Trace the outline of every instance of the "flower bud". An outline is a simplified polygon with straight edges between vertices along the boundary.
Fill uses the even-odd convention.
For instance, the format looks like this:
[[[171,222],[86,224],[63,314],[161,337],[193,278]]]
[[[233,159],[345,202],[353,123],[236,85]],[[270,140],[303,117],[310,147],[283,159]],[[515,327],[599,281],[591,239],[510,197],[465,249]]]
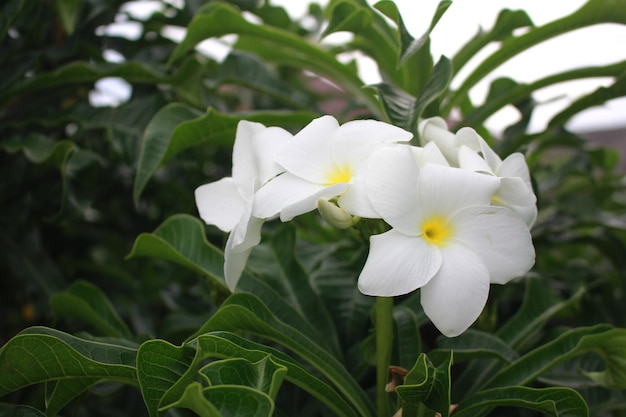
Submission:
[[[335,204],[324,198],[317,199],[317,209],[324,220],[332,226],[341,229],[346,229],[354,225],[358,218],[354,217],[349,213]]]

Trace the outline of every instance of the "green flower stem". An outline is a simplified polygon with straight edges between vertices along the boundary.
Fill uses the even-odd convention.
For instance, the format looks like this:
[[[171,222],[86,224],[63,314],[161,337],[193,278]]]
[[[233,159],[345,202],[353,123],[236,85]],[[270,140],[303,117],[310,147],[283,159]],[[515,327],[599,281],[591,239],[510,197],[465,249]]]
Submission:
[[[391,356],[391,351],[393,339],[393,297],[377,297],[375,314],[376,340],[376,350],[377,406],[377,413],[378,417],[389,417],[389,404],[388,402],[389,396],[385,389],[389,378],[388,369]]]

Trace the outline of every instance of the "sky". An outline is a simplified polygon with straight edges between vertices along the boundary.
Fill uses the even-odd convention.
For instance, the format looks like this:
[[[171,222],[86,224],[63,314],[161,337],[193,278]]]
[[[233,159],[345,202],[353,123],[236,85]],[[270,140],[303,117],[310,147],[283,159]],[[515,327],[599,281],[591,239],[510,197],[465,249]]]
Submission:
[[[626,25],[604,24],[581,29],[558,37],[525,51],[492,72],[485,80],[469,91],[474,103],[481,103],[484,99],[490,82],[495,78],[506,76],[520,82],[532,82],[547,75],[579,67],[614,63],[626,59]],[[480,28],[488,29],[492,27],[500,10],[505,8],[525,10],[537,27],[571,13],[584,4],[587,0],[454,0],[431,34],[431,48],[435,61],[442,55],[452,57],[466,41],[475,35]],[[530,132],[541,131],[552,116],[568,106],[574,99],[599,87],[611,85],[611,79],[595,79],[564,83],[537,91],[534,96],[541,104],[535,112],[530,125]],[[567,127],[577,132],[604,130],[626,127],[626,97],[608,102],[602,106],[587,110],[571,120]],[[395,0],[409,30],[414,37],[419,37],[428,27],[439,0]],[[518,112],[509,106],[486,121],[487,127],[496,134],[519,118]],[[272,4],[283,6],[294,19],[305,15],[309,0],[271,0]],[[473,67],[498,47],[494,44],[473,59],[452,81],[452,87],[458,86]],[[379,77],[372,63],[366,59],[359,59],[360,76],[367,83],[379,82]],[[160,3],[152,1],[136,1],[125,11],[138,15],[149,13]],[[118,29],[130,37],[140,34],[141,28],[121,24]],[[214,41],[203,44],[204,48],[223,55],[227,50]],[[173,39],[183,39],[184,28],[169,28],[169,36]],[[328,42],[345,40],[346,34],[334,34],[329,37]],[[320,4],[327,5],[328,0],[315,0]],[[119,94],[119,88],[112,88],[112,94]],[[112,25],[107,29],[108,33],[117,29]],[[183,0],[168,0],[174,4]],[[372,4],[377,1],[367,0]]]

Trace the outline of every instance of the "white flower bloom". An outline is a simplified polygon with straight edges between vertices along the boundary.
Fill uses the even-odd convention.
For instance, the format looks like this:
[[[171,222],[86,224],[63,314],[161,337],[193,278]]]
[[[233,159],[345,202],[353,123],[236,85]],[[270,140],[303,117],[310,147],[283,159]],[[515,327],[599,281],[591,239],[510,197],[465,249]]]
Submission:
[[[276,154],[276,162],[284,168],[286,172],[272,180],[257,192],[253,214],[260,218],[269,218],[279,214],[282,221],[287,221],[296,216],[315,209],[319,198],[329,199],[338,196],[337,205],[356,217],[379,217],[369,202],[365,191],[364,180],[369,157],[377,149],[397,143],[409,141],[413,137],[410,133],[392,125],[372,120],[359,120],[346,123],[340,126],[332,116],[323,116],[313,121],[302,130],[285,146]]]
[[[529,171],[524,156],[520,153],[514,153],[510,155],[503,161],[473,129],[463,127],[464,134],[458,154],[459,165],[461,168],[489,174],[500,178],[501,184],[492,199],[492,204],[509,208],[521,216],[529,227],[533,225],[537,216],[536,198],[531,184]]]
[[[201,218],[208,224],[214,225],[226,232],[231,232],[226,243],[224,272],[227,285],[231,290],[235,288],[252,248],[259,243],[263,220],[252,216],[254,195],[261,186],[282,171],[281,167],[274,162],[274,158],[280,147],[292,139],[292,135],[283,129],[276,127],[266,127],[259,123],[243,121],[238,123],[233,152],[233,161],[232,176],[198,187],[195,191],[196,204]]]
[[[367,178],[368,195],[373,206],[392,227],[391,231],[371,237],[370,253],[358,281],[360,291],[371,296],[398,296],[421,288],[421,303],[426,314],[444,335],[451,337],[461,334],[475,321],[483,309],[487,300],[490,283],[504,283],[527,272],[534,264],[534,250],[528,228],[524,222],[509,209],[490,205],[493,194],[498,189],[500,180],[494,176],[436,164],[427,164],[420,169],[409,147],[379,150],[372,158]]]
[[[434,143],[452,166],[493,175],[501,179],[501,185],[494,195],[492,204],[508,207],[522,217],[528,226],[532,226],[537,216],[536,197],[533,190],[527,165],[524,156],[519,153],[512,154],[503,161],[489,146],[483,138],[474,130],[468,127],[462,128],[455,134],[448,131],[445,121],[439,117],[422,120],[419,125],[420,139],[428,146]]]

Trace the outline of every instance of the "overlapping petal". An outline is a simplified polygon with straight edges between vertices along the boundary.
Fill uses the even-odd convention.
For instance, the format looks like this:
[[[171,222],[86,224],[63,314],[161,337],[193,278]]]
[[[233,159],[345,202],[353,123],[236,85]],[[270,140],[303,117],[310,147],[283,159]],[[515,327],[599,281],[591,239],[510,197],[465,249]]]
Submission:
[[[276,154],[275,161],[287,171],[294,175],[313,183],[323,184],[327,182],[327,173],[335,168],[336,164],[333,158],[332,147],[333,140],[335,133],[339,127],[337,120],[331,116],[324,116],[314,120],[294,136],[293,140],[290,141]]]
[[[254,246],[259,244],[261,237],[261,230],[264,220],[249,216],[249,212],[242,216],[242,219],[228,237],[225,249],[225,258],[224,271],[226,283],[230,290],[234,291],[249,256]]]
[[[212,183],[202,185],[195,190],[195,197],[196,203],[200,216],[205,223],[217,226],[221,230],[227,232],[231,231],[239,221],[246,208],[248,202],[241,196],[233,178],[228,177]]]
[[[440,268],[442,264],[441,254],[437,248],[427,244],[424,240],[405,235],[393,229],[382,234],[370,237],[370,253],[358,280],[358,287],[361,292],[367,295],[378,296],[395,296],[409,293],[427,284]]]
[[[481,257],[471,248],[461,243],[454,243],[442,249],[443,262],[438,272],[421,290],[421,303],[424,311],[441,333],[449,337],[454,337],[464,332],[478,317],[482,311],[488,298],[489,288],[489,272]]]
[[[417,197],[420,204],[420,216],[427,217],[441,213],[451,215],[466,207],[480,205],[489,205],[493,195],[498,188],[500,183],[499,179],[495,177],[464,170],[459,168],[447,167],[434,164],[428,164],[421,170],[418,185],[418,193]]]
[[[526,224],[514,213],[510,209],[490,206],[492,207],[469,207],[456,214],[453,220],[455,225],[455,240],[469,246],[479,255],[489,271],[489,278],[492,283],[503,284],[526,273],[534,265],[535,254],[530,233]]]
[[[408,235],[417,235],[419,231],[419,216],[417,183],[420,171],[410,146],[399,146],[381,149],[372,155],[370,159],[366,179],[366,185],[368,197],[374,208],[381,217],[394,228]]]
[[[286,172],[271,181],[263,187],[256,193],[253,214],[255,217],[268,219],[275,216],[280,213],[281,220],[286,221],[290,220],[295,216],[313,210],[316,206],[317,199],[322,197],[331,198],[345,191],[350,185],[346,183],[341,183],[330,187],[305,180],[288,172]]]

